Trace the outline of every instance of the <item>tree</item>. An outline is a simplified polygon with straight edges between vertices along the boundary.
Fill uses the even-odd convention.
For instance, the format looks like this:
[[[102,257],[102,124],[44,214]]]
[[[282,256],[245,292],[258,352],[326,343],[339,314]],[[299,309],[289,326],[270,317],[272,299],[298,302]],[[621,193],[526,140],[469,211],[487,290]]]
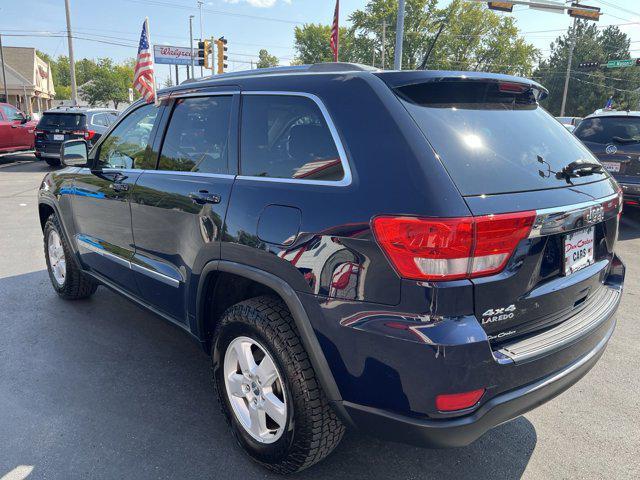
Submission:
[[[611,95],[614,99],[614,107],[619,109],[636,108],[640,97],[636,91],[640,86],[640,73],[636,67],[616,69],[603,69],[587,70],[579,68],[579,63],[590,62],[605,63],[609,60],[630,58],[629,46],[630,38],[615,26],[610,26],[600,31],[593,22],[579,21],[576,27],[576,39],[572,63],[572,72],[569,85],[565,114],[575,116],[584,116],[603,106]],[[559,115],[560,111],[571,39],[571,30],[565,34],[558,37],[551,45],[551,53],[548,59],[542,61],[533,77],[547,87],[550,95],[542,104],[555,115]]]
[[[430,47],[434,44],[427,66],[431,68],[462,70],[477,70],[530,75],[539,52],[521,36],[513,18],[499,15],[482,5],[454,0],[445,8],[439,9],[437,0],[407,0],[403,49],[403,69],[414,69],[419,67]],[[395,45],[395,30],[398,0],[369,0],[364,9],[355,11],[349,18],[351,28],[340,28],[340,60],[370,64],[375,57],[375,66],[382,66],[382,52],[384,51],[384,66],[389,69],[393,64]],[[295,46],[297,53],[297,60],[303,63],[326,62],[334,60],[329,45],[331,26],[318,24],[306,24],[295,29]],[[438,29],[444,22],[444,29],[437,42],[434,42]],[[386,35],[383,48],[383,26],[386,22]]]
[[[120,103],[128,101],[128,90],[133,81],[134,67],[135,61],[131,60],[121,65],[114,65],[112,59],[104,58],[98,60],[91,79],[81,85],[81,97],[91,105],[107,104],[112,101],[116,109]]]
[[[295,41],[295,47],[297,54],[296,59],[296,63],[301,64],[309,64],[325,62],[332,62],[334,58],[330,45],[331,26],[311,23],[305,24],[301,27],[296,26],[294,31]],[[340,27],[339,32],[340,56],[340,60],[345,61],[354,61],[354,57],[351,53],[352,36],[348,30],[344,27]]]
[[[259,58],[257,64],[257,68],[264,68],[275,67],[279,65],[279,60],[276,56],[272,55],[265,49],[261,49],[258,54]]]

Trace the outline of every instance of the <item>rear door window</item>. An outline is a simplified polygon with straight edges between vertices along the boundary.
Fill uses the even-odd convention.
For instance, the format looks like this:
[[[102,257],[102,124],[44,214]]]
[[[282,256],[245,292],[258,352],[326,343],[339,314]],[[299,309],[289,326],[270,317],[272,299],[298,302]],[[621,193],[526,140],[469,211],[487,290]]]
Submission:
[[[245,176],[306,180],[338,181],[344,178],[344,171],[336,145],[326,122],[317,104],[308,97],[288,95],[244,95],[242,103],[241,158],[241,174]]]
[[[640,117],[627,117],[604,116],[584,119],[574,133],[581,141],[601,144],[605,144],[614,142],[621,143],[640,143]]]
[[[105,114],[99,113],[101,114],[94,114],[92,118],[92,124],[96,126],[106,126],[108,125],[106,117],[106,114]]]
[[[519,84],[463,80],[420,83],[396,88],[399,97],[440,158],[442,163],[463,195],[468,196],[548,189],[592,182],[606,177],[605,173],[571,179],[571,184],[555,175],[565,166],[579,159],[595,160],[589,150],[537,103],[532,91]]]
[[[228,143],[232,96],[213,96],[178,99],[175,104],[162,146],[158,169],[162,170],[213,173],[223,174],[228,172]]]
[[[86,118],[84,114],[62,113],[46,113],[45,111],[38,125],[38,128],[66,130],[73,130],[84,129]]]

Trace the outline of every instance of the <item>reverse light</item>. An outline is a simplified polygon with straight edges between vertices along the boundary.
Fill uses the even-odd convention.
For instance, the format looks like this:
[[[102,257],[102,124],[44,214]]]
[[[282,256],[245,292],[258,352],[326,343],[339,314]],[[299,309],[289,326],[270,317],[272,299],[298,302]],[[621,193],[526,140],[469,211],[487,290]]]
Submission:
[[[437,410],[444,412],[448,412],[467,409],[476,405],[485,393],[485,388],[467,392],[452,394],[447,394],[437,395],[435,401]]]
[[[375,217],[372,221],[373,230],[377,241],[401,277],[418,280],[439,281],[485,276],[499,272],[504,268],[519,242],[528,236],[536,216],[535,210],[523,212],[472,217],[444,218],[394,217],[385,216]]]

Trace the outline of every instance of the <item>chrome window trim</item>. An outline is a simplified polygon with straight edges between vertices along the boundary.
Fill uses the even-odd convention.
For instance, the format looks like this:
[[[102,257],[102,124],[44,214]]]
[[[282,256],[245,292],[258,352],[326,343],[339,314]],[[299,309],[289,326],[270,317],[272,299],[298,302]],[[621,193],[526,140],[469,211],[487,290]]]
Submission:
[[[229,174],[223,174],[203,172],[180,171],[166,170],[145,170],[144,173],[149,173],[167,175],[195,176],[202,177],[216,178],[227,179],[235,179],[237,175]]]
[[[130,264],[133,271],[146,275],[175,288],[179,288],[180,284],[180,281],[174,278],[153,270],[147,268],[143,266],[136,263],[131,262]]]
[[[169,99],[186,98],[197,97],[218,96],[222,96],[237,95],[241,93],[239,90],[222,90],[220,91],[202,91],[194,92],[176,93],[170,96]]]
[[[542,231],[546,223],[553,220],[560,221],[571,218],[580,216],[585,213],[593,207],[598,206],[615,199],[618,198],[618,194],[617,193],[595,200],[570,205],[554,207],[536,210],[536,218],[528,238],[536,238],[554,234],[567,232],[587,227],[594,223],[589,223],[579,227],[569,228],[562,224],[555,228],[548,231]]]
[[[319,109],[330,132],[338,153],[344,173],[343,177],[340,181],[318,180],[311,180],[287,178],[266,177],[262,177],[246,175],[237,175],[236,180],[247,180],[282,183],[309,185],[334,186],[349,186],[352,182],[352,174],[346,151],[333,121],[329,113],[321,99],[317,96],[313,94],[305,92],[287,91],[243,91],[239,93],[243,96],[248,95],[292,96],[308,98],[314,102]],[[242,149],[240,149],[240,167],[242,164]]]

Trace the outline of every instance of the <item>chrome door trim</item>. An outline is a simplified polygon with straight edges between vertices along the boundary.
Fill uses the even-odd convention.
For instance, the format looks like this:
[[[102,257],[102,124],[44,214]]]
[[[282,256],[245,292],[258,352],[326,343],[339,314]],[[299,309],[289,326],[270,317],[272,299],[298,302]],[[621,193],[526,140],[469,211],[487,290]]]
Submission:
[[[85,249],[98,254],[113,261],[118,264],[127,268],[131,269],[131,262],[124,258],[108,251],[103,247],[98,246],[98,245],[85,239],[83,235],[76,235],[76,240],[79,246]]]
[[[170,286],[177,288],[180,286],[180,281],[171,277],[156,271],[149,269],[138,264],[133,262],[130,264],[132,270],[139,273],[143,274]]]
[[[325,121],[330,132],[338,153],[344,173],[344,177],[338,181],[294,179],[261,177],[246,175],[238,175],[235,179],[242,180],[251,180],[256,181],[310,185],[335,186],[349,186],[352,182],[352,174],[346,151],[339,135],[336,127],[329,113],[321,99],[317,96],[311,93],[295,91],[242,91],[241,96],[250,95],[293,96],[308,98],[313,101],[319,109]],[[243,152],[240,151],[240,157]]]

